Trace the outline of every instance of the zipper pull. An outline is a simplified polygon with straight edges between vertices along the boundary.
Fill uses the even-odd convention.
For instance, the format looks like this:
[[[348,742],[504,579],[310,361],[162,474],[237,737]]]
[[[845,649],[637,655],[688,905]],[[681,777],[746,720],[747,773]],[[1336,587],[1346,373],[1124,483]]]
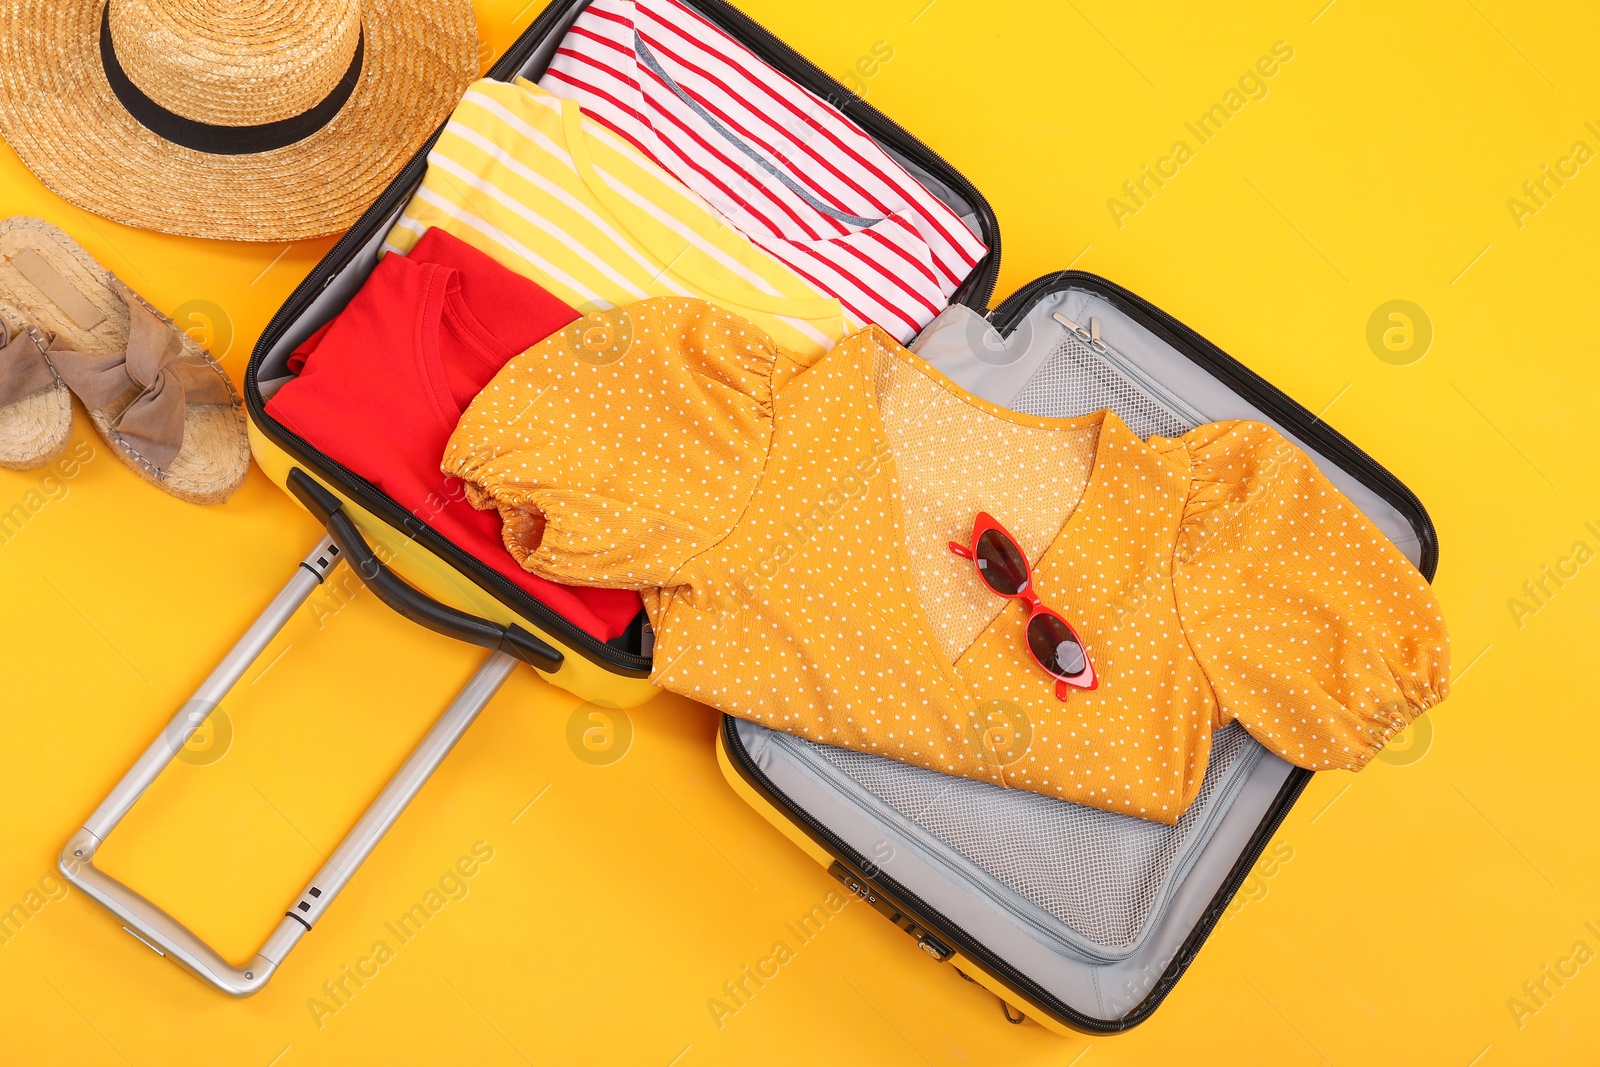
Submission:
[[[1089,330],[1060,312],[1053,312],[1052,317],[1071,331],[1082,340],[1088,340],[1091,336]]]
[[[1052,317],[1072,331],[1074,335],[1094,348],[1101,351],[1106,351],[1107,347],[1101,338],[1100,329],[1100,323],[1098,317],[1090,317],[1089,324],[1087,328],[1059,312],[1053,312]]]

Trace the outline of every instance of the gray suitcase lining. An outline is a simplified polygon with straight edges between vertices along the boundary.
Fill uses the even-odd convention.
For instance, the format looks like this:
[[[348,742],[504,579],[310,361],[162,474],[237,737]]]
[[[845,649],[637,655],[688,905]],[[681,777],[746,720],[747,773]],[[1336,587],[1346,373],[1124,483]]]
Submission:
[[[1178,432],[1203,422],[1250,418],[1270,425],[1299,443],[1318,464],[1320,470],[1387,535],[1414,564],[1420,566],[1422,550],[1417,531],[1403,512],[1333,460],[1137,322],[1101,295],[1077,288],[1050,294],[1033,306],[1009,337],[1002,338],[980,314],[961,306],[946,309],[912,344],[913,350],[935,367],[959,365],[967,371],[952,376],[958,385],[984,396],[986,386],[1002,391],[990,400],[1042,415],[1071,416],[1111,406],[1137,434]],[[1053,317],[1057,313],[1083,325],[1098,317],[1105,348],[1099,355]],[[1098,384],[1100,378],[1123,379],[1124,386]],[[1164,406],[1170,414],[1165,420],[1159,413]],[[1084,376],[1081,367],[1096,368]],[[986,374],[973,371],[981,363]],[[1163,393],[1172,401],[1162,405]]]
[[[1094,1019],[1118,1021],[1141,1004],[1199,923],[1294,770],[1235,725],[1218,732],[1200,796],[1175,826],[1171,827],[824,746],[739,720],[732,727],[761,772],[790,803],[838,836],[971,937],[1072,1008]],[[1005,339],[968,307],[947,308],[911,346],[920,356],[964,387],[997,403],[1035,414],[1067,418],[1110,406],[1138,435],[1178,434],[1202,422],[1231,418],[1254,418],[1295,436],[1096,293],[1071,289],[1045,296]],[[1297,437],[1327,475],[1379,525],[1415,564],[1421,556],[1418,536],[1402,512]],[[1058,312],[1083,326],[1098,318],[1099,342],[1086,340],[1054,318]]]
[[[1063,1003],[1092,1020],[1119,1021],[1143,1003],[1202,920],[1222,884],[1281,794],[1292,767],[1249,740],[1240,750],[1256,752],[1248,769],[1237,759],[1225,792],[1228,803],[1200,810],[1191,825],[1204,820],[1204,833],[1194,835],[1182,864],[1174,864],[1160,888],[1160,906],[1152,908],[1148,930],[1132,952],[1119,955],[1084,947],[1089,940],[982,869],[980,864],[920,826],[813,750],[821,746],[742,720],[730,720],[751,762],[791,807],[828,831],[945,919],[956,930]],[[1056,827],[1086,826],[1076,814],[1092,810],[1038,797],[1064,810],[1054,821]],[[1096,887],[1085,879],[1081,887],[1091,896]],[[938,929],[935,936],[948,940],[951,930]],[[1114,847],[1115,831],[1101,837]],[[1002,791],[982,783],[970,783],[984,790]]]

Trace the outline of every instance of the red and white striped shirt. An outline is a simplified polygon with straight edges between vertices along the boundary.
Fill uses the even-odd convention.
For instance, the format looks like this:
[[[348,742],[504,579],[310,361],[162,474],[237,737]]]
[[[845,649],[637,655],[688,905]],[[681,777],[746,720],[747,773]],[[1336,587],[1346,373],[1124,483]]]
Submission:
[[[834,107],[784,76],[706,19],[674,0],[593,0],[572,25],[539,85],[553,94],[570,98],[694,190],[748,237],[826,294],[835,296],[859,324],[877,323],[904,343],[935,317],[987,250],[981,239],[868,136]]]

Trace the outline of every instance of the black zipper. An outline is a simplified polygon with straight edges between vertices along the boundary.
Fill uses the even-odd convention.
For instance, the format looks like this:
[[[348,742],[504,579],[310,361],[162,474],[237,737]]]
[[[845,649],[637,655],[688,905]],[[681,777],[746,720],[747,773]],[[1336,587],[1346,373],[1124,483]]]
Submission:
[[[1123,1019],[1127,1028],[1137,1024],[1149,1016],[1181,978],[1200,951],[1253,867],[1313,777],[1313,772],[1296,766],[1291,771],[1225,880],[1202,915],[1163,972],[1138,1006]]]
[[[1295,433],[1386,500],[1406,517],[1419,539],[1420,555],[1418,570],[1431,582],[1438,564],[1437,533],[1430,516],[1414,492],[1376,460],[1271,383],[1189,327],[1150,302],[1111,281],[1088,272],[1068,270],[1045,275],[1023,286],[997,306],[990,316],[990,322],[1003,336],[1012,333],[1033,306],[1050,294],[1076,288],[1104,297],[1168,344]]]
[[[1123,1016],[1109,1020],[1091,1016],[1065,1003],[997,955],[935,907],[883,871],[795,803],[758,768],[739,735],[735,717],[722,716],[723,738],[733,763],[743,779],[765,799],[801,825],[809,835],[838,861],[849,865],[856,879],[873,887],[889,903],[912,918],[918,926],[953,944],[962,955],[975,961],[1023,999],[1046,1010],[1056,1020],[1084,1033],[1105,1034],[1124,1032],[1143,1022],[1154,1012],[1190,966],[1246,877],[1313,775],[1297,767],[1290,774],[1202,916],[1140,1003]]]
[[[535,622],[588,659],[621,675],[646,678],[652,660],[612,647],[579,628],[453,544],[399,506],[369,482],[342,466],[266,414],[256,372],[289,324],[299,318],[334,277],[420,182],[428,153],[442,131],[441,124],[374,203],[298,285],[262,330],[247,367],[244,385],[247,412],[260,430],[280,447],[370,511],[448,561],[516,613]],[[992,293],[999,268],[999,226],[990,206],[971,183],[923,142],[858,98],[737,9],[719,0],[691,0],[702,12],[779,69],[844,110],[871,135],[898,149],[969,200],[989,251],[955,296],[982,311]],[[489,71],[489,77],[504,81],[519,71],[532,53],[582,0],[548,6]]]

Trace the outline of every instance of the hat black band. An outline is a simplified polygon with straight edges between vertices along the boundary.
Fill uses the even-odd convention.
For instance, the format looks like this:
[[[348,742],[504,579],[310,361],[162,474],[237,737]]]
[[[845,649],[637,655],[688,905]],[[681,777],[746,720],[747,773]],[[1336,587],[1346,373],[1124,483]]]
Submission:
[[[227,126],[202,123],[171,112],[145,95],[127,76],[116,56],[109,21],[109,2],[103,12],[100,33],[100,52],[106,77],[114,94],[136,121],[163,139],[195,151],[220,155],[237,155],[264,152],[288,146],[306,138],[328,124],[349,99],[359,80],[364,58],[364,30],[359,38],[350,66],[328,96],[308,110],[289,118],[252,126]]]

